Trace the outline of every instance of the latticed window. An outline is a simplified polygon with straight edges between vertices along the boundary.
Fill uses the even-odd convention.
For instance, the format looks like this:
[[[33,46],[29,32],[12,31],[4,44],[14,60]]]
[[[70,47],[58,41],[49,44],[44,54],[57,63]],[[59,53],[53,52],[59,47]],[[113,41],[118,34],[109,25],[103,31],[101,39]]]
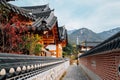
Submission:
[[[96,66],[96,61],[92,60],[91,63],[92,66]]]

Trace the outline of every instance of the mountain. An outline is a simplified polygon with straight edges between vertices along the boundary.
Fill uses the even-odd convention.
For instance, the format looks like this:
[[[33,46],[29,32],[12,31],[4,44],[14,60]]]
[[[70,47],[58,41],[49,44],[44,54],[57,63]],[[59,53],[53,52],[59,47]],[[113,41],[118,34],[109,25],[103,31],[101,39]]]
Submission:
[[[68,41],[71,43],[76,43],[76,39],[78,38],[79,42],[86,41],[84,40],[91,41],[101,41],[103,39],[101,37],[94,32],[86,28],[83,28],[76,30],[69,35],[68,36]]]
[[[69,34],[70,34],[74,32],[75,31],[76,31],[76,29],[74,30],[70,30],[66,32]]]
[[[97,34],[104,39],[104,40],[110,37],[120,31],[120,27],[119,27],[106,31],[104,31],[100,33]]]
[[[91,41],[99,41],[97,42],[102,41],[110,37],[120,31],[120,27],[118,27],[107,31],[104,31],[100,33],[96,33],[91,30],[87,29],[88,28],[83,28],[76,30],[75,30],[70,34],[68,36],[68,41],[71,43],[76,43],[77,39],[77,36],[79,41],[79,42],[86,41],[84,40]]]

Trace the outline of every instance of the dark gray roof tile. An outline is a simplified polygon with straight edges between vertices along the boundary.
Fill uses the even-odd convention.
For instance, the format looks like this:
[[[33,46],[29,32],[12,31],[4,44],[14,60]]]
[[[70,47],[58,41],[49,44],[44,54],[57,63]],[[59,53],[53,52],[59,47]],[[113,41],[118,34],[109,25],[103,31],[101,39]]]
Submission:
[[[39,17],[43,18],[41,17],[48,18],[53,10],[47,10],[49,11],[45,11],[37,13],[33,13],[37,18]]]
[[[63,40],[67,40],[67,31],[64,26],[60,27],[59,28],[59,32],[60,40],[62,41]]]
[[[80,44],[82,46],[88,47],[87,46],[91,47],[95,47],[97,45],[101,43],[101,42],[88,41],[85,41]]]
[[[39,12],[39,17],[34,23],[32,26],[37,27],[39,27],[39,30],[42,30],[43,27],[42,22],[43,21],[47,22],[46,23],[46,25],[45,25],[47,30],[51,30],[56,22],[57,22],[57,17],[55,16],[54,15],[53,11],[51,10],[47,11],[44,12],[40,13]],[[40,29],[40,28],[41,28],[42,29]],[[45,30],[45,29],[44,28],[44,30]]]
[[[0,0],[0,4],[4,5],[3,6],[11,11],[16,12],[14,13],[20,14],[26,17],[31,19],[35,19],[36,18],[32,15],[29,14],[29,12],[28,14],[26,10],[18,7],[9,3],[7,3],[7,2],[2,0],[1,2]]]
[[[28,10],[33,13],[41,13],[39,12],[50,10],[49,5],[47,3],[46,5],[34,6],[29,6],[21,7]]]

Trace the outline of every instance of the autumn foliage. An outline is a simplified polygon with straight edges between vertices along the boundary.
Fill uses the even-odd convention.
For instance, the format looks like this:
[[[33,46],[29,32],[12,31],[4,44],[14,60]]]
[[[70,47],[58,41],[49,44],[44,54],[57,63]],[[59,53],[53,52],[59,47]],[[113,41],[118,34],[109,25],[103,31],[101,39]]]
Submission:
[[[25,19],[21,19],[21,16],[15,13],[12,13],[8,11],[4,8],[0,6],[0,52],[14,53],[23,54],[36,54],[40,53],[42,46],[43,45],[39,44],[39,42],[41,39],[41,38],[38,34],[34,34],[34,32],[32,33],[33,32],[29,32],[28,27],[29,26],[31,26],[25,23],[28,21],[28,20],[24,18]]]

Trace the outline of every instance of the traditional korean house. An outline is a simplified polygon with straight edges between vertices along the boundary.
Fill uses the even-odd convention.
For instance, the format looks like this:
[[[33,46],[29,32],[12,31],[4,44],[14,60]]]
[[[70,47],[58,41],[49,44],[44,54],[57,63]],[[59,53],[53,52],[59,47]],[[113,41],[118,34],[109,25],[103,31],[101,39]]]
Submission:
[[[20,7],[22,8],[13,5],[9,3],[7,3],[6,0],[1,0],[1,4],[4,8],[8,10],[8,15],[10,15],[10,17],[12,24],[15,24],[17,22],[21,23],[18,25],[25,25],[28,29],[29,32],[34,34],[39,34],[42,38],[43,39],[38,42],[39,43],[44,45],[42,49],[43,50],[43,54],[40,55],[42,56],[47,56],[62,57],[62,47],[64,47],[66,45],[67,41],[67,32],[65,28],[66,27],[62,27],[58,28],[58,23],[57,18],[54,14],[54,10],[52,10],[50,9],[48,4],[46,5],[34,6]],[[53,49],[48,49],[49,46],[54,46],[55,48],[53,53],[52,50]],[[12,0],[7,0],[7,1],[11,1]],[[15,25],[15,26],[16,27],[18,24]]]
[[[77,47],[79,51],[78,57],[79,56],[82,54],[83,54],[88,51],[95,47],[96,45],[100,44],[100,42],[90,41],[84,41],[79,44],[81,45],[77,45]]]
[[[7,2],[8,1],[10,0],[0,0],[0,36],[1,34],[0,39],[0,50],[1,52],[14,53],[14,52],[16,53],[16,51],[19,51],[17,47],[18,44],[19,46],[20,41],[22,44],[21,39],[23,34],[25,34],[25,32],[29,30],[29,27],[27,26],[31,26],[33,23],[34,20],[35,22],[35,17],[33,15],[29,14],[27,10],[20,8]],[[10,51],[15,51],[13,52],[12,52]]]
[[[62,47],[65,47],[68,42],[66,41],[68,41],[67,38],[68,40],[67,31],[65,28],[65,26],[61,26],[63,27],[59,27],[59,29],[60,41],[62,45]]]
[[[58,46],[59,46],[58,49],[58,54],[59,52],[58,56],[62,56],[63,46],[64,48],[67,44],[68,42],[67,38],[68,40],[67,31],[64,26],[60,27],[59,28],[59,34],[60,40]]]
[[[31,13],[37,17],[37,19],[33,24],[32,26],[37,28],[36,29],[35,33],[40,34],[38,35],[42,35],[42,41],[44,41],[40,43],[44,44],[44,50],[45,48],[51,52],[51,56],[56,57],[62,57],[62,46],[63,48],[66,44],[67,35],[66,30],[66,29],[62,27],[60,28],[58,28],[58,23],[57,18],[54,14],[54,10],[52,10],[50,9],[48,4],[46,5],[36,6],[22,7],[23,8],[29,10],[30,12]],[[48,55],[46,52],[44,55]]]
[[[16,6],[6,2],[5,0],[1,0],[0,3],[1,9],[5,10],[8,15],[9,13],[8,19],[9,17],[9,21],[10,20],[13,18],[17,19],[20,23],[27,24],[33,24],[31,23],[35,20],[35,16],[34,16],[29,13],[27,13],[28,11],[24,9],[20,8]],[[8,0],[8,1],[9,1],[10,0]],[[13,23],[14,23],[14,22],[13,21]]]
[[[58,40],[57,44],[53,45],[49,45],[45,48],[48,48],[50,52],[51,52],[53,57],[57,57],[55,56],[59,57],[63,57],[62,56],[63,47],[65,47],[67,43],[67,31],[64,26],[62,27],[57,28],[59,29],[59,42]]]
[[[85,41],[83,42],[79,45],[79,46],[80,51],[84,51],[82,52],[87,51],[88,51],[93,48],[97,45],[101,43],[99,42],[89,41]]]

